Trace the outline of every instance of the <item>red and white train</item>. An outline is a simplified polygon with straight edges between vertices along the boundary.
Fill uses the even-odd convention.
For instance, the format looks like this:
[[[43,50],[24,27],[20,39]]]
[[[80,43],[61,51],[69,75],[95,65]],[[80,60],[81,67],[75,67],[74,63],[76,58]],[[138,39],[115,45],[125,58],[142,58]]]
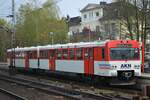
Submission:
[[[141,67],[140,50],[140,46],[138,42],[134,40],[108,40],[110,41],[105,41],[85,42],[75,43],[61,44],[51,45],[32,47],[28,47],[11,49],[7,50],[8,58],[8,63],[10,66],[12,62],[12,58],[15,58],[15,64],[16,68],[22,68],[23,70],[34,69],[39,69],[46,70],[50,72],[53,72],[66,73],[66,75],[69,75],[69,73],[73,74],[82,75],[88,76],[94,78],[99,78],[101,77],[109,79],[116,82],[126,82],[128,83],[132,81],[136,76],[140,76],[141,74]],[[15,57],[13,57],[12,53],[14,49],[15,51]]]

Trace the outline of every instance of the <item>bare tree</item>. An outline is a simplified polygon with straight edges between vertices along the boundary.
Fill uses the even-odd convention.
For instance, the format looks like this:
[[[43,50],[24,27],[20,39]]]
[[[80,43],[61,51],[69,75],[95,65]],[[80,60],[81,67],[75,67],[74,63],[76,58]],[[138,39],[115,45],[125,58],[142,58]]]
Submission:
[[[133,31],[136,32],[135,37],[136,35],[136,40],[139,41],[143,41],[144,38],[144,43],[145,43],[147,35],[146,28],[147,30],[147,24],[149,20],[148,20],[150,4],[150,0],[116,0],[114,1],[121,2],[121,7],[120,11],[121,15],[120,13],[122,19],[126,21],[126,25],[128,26],[126,26],[129,32],[131,40],[132,38],[133,40]],[[135,30],[134,28],[135,26]]]

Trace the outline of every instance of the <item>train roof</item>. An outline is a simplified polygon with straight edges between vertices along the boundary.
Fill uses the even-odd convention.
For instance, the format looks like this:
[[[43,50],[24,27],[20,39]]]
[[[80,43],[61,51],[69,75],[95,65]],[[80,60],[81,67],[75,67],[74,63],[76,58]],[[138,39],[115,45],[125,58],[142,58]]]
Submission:
[[[101,41],[87,42],[72,43],[62,44],[48,45],[42,46],[38,46],[26,47],[18,48],[18,47],[14,49],[8,49],[7,52],[11,52],[12,50],[19,51],[34,51],[38,49],[41,50],[53,49],[66,48],[75,48],[88,47],[103,46],[107,43],[105,42],[109,42],[110,40],[106,40],[107,41]],[[122,41],[120,40],[111,40],[112,41]],[[133,40],[128,40],[131,41]]]

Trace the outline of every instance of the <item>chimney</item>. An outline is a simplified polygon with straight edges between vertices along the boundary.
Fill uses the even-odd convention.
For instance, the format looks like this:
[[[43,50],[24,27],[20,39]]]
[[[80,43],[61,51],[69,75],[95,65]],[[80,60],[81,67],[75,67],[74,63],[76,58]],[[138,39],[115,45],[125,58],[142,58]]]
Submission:
[[[107,3],[103,1],[104,2],[100,2],[100,5],[106,5]]]

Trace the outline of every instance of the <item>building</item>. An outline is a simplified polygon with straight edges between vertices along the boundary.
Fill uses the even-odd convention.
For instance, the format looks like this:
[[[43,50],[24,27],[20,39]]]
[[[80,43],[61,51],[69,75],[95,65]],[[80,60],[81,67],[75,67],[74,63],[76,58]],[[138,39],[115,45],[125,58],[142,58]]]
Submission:
[[[78,34],[82,31],[81,28],[81,17],[79,16],[71,18],[69,20],[69,29],[74,36],[74,34]]]
[[[127,29],[122,22],[123,22],[120,16],[121,16],[120,10],[122,6],[121,3],[122,2],[113,2],[111,3],[101,2],[98,4],[89,4],[84,7],[80,12],[81,12],[81,17],[78,16],[78,17],[71,18],[69,26],[69,30],[74,33],[74,35],[80,34],[85,35],[87,35],[89,41],[95,39],[99,39],[103,40],[108,39],[112,39],[127,38],[126,33],[125,33]],[[95,37],[97,38],[92,38]],[[81,20],[78,20],[79,19]]]

